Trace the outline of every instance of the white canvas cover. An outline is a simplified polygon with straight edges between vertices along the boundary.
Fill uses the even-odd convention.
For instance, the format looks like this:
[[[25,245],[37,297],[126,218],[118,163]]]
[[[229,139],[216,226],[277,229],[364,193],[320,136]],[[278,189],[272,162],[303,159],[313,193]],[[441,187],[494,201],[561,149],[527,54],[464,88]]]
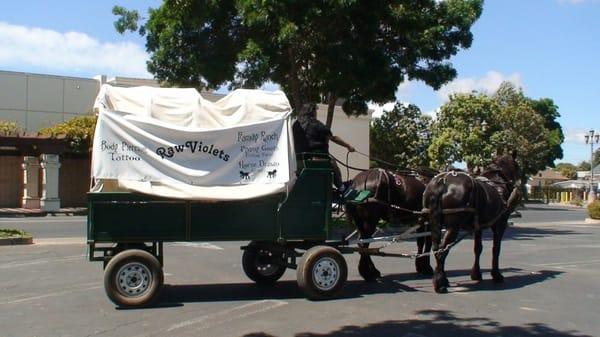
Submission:
[[[194,89],[140,87],[124,88],[103,85],[96,100],[95,107],[99,113],[94,139],[92,159],[92,175],[98,183],[92,191],[132,191],[173,198],[223,200],[247,199],[284,191],[294,170],[295,159],[292,149],[289,119],[291,108],[285,95],[281,92],[269,92],[258,90],[236,90],[216,102],[207,101]]]

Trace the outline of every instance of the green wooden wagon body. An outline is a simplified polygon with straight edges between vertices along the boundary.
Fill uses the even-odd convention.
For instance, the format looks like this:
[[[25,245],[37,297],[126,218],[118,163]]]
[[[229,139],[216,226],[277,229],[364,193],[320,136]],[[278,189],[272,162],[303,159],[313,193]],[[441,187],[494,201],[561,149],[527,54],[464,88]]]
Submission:
[[[186,241],[239,241],[262,240],[266,241],[299,240],[324,240],[328,238],[331,219],[331,170],[324,168],[304,168],[289,194],[281,193],[253,199],[229,201],[207,201],[177,200],[132,193],[88,193],[89,207],[87,239],[89,243],[118,243]]]
[[[342,240],[331,240],[332,204],[332,171],[328,159],[301,162],[296,182],[288,193],[281,193],[253,199],[230,201],[203,201],[170,199],[134,193],[88,193],[89,207],[87,230],[90,261],[103,261],[105,270],[104,283],[108,297],[116,304],[125,307],[137,307],[147,305],[156,299],[163,282],[163,243],[178,241],[250,241],[248,245],[243,247],[242,266],[247,276],[256,283],[273,284],[281,277],[287,268],[297,269],[298,284],[306,293],[309,298],[328,298],[339,292],[347,277],[347,265],[338,247]]]

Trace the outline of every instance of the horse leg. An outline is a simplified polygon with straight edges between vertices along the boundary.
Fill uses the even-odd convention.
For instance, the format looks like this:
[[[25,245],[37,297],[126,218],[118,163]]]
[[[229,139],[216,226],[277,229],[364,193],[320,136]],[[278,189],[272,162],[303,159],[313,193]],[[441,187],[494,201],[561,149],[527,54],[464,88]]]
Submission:
[[[433,282],[434,288],[437,293],[446,293],[449,286],[449,283],[445,271],[445,260],[448,254],[448,250],[443,250],[456,239],[458,232],[458,226],[448,226],[441,245],[439,245],[439,249],[443,251],[437,253],[438,249],[438,245],[434,242],[433,246],[434,254],[436,261],[436,267],[434,271],[433,278]]]
[[[417,272],[423,275],[433,275],[433,269],[430,264],[430,259],[429,254],[425,256],[417,257],[415,260],[415,267]],[[431,251],[431,237],[417,237],[418,254],[420,254]],[[424,226],[423,226],[417,230],[417,233],[421,233],[426,231],[428,229]]]
[[[368,282],[372,282],[381,277],[381,273],[378,271],[373,262],[370,255],[366,253],[360,253],[360,257],[358,269],[359,273],[364,280]],[[365,209],[363,210],[359,210],[359,213],[355,219],[356,223],[359,224],[358,229],[360,233],[360,239],[366,239],[371,238],[376,229],[377,221],[369,218],[369,212]],[[368,242],[363,244],[359,244],[359,247],[364,248],[368,248],[369,246]]]
[[[474,233],[474,252],[475,258],[470,277],[473,280],[478,281],[482,281],[482,275],[480,269],[480,256],[482,252],[482,235],[481,230],[476,230]]]
[[[492,227],[493,233],[493,245],[492,268],[491,273],[493,281],[497,283],[501,283],[505,280],[499,269],[499,258],[501,247],[501,241],[507,226],[507,218],[502,220]]]

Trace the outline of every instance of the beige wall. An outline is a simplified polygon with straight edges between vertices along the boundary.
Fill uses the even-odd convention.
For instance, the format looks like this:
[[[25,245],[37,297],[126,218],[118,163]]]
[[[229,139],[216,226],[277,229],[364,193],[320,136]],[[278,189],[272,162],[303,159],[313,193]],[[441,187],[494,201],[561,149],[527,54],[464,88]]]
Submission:
[[[91,114],[93,103],[99,88],[99,81],[92,79],[14,72],[0,71],[0,119],[15,122],[27,132],[34,133],[41,128],[60,123],[80,115]]]
[[[358,152],[369,155],[369,126],[371,118],[369,116],[349,117],[342,111],[341,107],[336,106],[334,113],[334,119],[332,125],[332,131],[333,135],[340,137],[346,142],[355,147]],[[366,156],[356,153],[350,153],[348,160],[348,165],[353,167],[365,169],[369,169],[369,160]],[[330,141],[330,153],[336,158],[344,163],[346,162],[347,149]],[[317,118],[325,124],[327,111],[327,106],[323,105],[318,105]],[[348,178],[347,169],[342,165],[338,164],[341,170],[343,180],[350,179],[361,171],[351,170]]]

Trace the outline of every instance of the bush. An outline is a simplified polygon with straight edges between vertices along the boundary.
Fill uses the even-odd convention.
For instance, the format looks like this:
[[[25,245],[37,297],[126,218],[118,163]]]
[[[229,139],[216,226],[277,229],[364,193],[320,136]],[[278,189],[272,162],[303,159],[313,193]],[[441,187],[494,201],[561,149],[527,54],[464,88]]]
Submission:
[[[17,126],[15,122],[4,121],[0,120],[0,136],[18,136],[21,132],[22,134],[22,129],[21,129]]]
[[[576,199],[572,199],[570,202],[571,205],[579,206],[583,206],[583,200],[579,198],[574,198]]]
[[[16,229],[1,229],[0,227],[0,238],[14,238],[31,237],[31,234],[28,233],[24,231]]]
[[[589,217],[593,219],[599,219],[600,221],[600,200],[595,200],[595,201],[589,204],[587,208],[588,210]]]
[[[97,118],[94,116],[85,116],[83,117],[76,117],[66,122],[49,127],[40,130],[38,134],[52,137],[63,136],[68,141],[71,148],[74,152],[88,152],[91,147]]]

